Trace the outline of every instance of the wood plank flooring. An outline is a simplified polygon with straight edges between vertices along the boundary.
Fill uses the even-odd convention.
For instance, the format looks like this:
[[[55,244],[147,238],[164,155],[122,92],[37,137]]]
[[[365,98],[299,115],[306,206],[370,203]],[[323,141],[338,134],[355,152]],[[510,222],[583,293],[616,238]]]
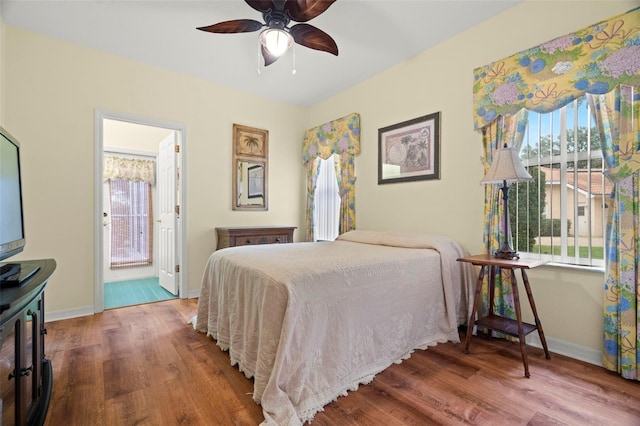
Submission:
[[[112,310],[93,316],[47,323],[46,354],[52,361],[54,376],[53,392],[46,425],[257,425],[263,420],[262,411],[251,399],[252,381],[230,365],[228,354],[220,350],[213,340],[195,331],[187,322],[195,313],[197,300],[174,300]],[[390,367],[369,383],[328,405],[311,423],[315,426],[340,425],[579,425],[640,425],[640,383],[626,380],[599,367],[554,354],[547,361],[541,349],[528,348],[531,378],[524,378],[518,343],[473,337],[469,355],[463,353],[461,344],[445,343],[424,351],[416,351],[408,361]]]

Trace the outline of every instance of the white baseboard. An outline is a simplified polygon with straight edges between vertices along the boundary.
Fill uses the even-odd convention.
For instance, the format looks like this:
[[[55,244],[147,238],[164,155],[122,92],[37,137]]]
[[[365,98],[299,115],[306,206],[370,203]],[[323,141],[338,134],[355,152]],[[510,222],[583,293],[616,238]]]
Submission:
[[[65,310],[58,311],[46,312],[45,317],[46,322],[56,321],[75,318],[80,317],[93,315],[95,311],[93,306],[85,306],[87,307],[69,309]],[[194,298],[198,298],[200,294],[200,290],[193,290],[188,293],[188,299]]]
[[[592,348],[586,347],[557,339],[546,337],[547,344],[549,351],[555,353],[592,364],[599,366],[602,366],[602,355],[601,351]],[[542,348],[542,345],[538,335],[533,333],[525,338],[527,344],[538,348]]]
[[[48,322],[61,320],[93,315],[94,313],[94,306],[87,306],[85,307],[77,308],[50,312],[46,312],[45,317],[45,321]]]

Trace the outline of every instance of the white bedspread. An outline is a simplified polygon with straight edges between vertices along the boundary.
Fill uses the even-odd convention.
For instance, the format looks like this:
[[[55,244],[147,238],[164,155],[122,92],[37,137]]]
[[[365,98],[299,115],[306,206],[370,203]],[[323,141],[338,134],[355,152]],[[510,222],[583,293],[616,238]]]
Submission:
[[[322,407],[347,392],[371,381],[374,375],[407,357],[416,349],[447,341],[459,341],[457,326],[467,322],[473,294],[474,277],[471,265],[455,261],[466,254],[456,242],[445,237],[370,231],[350,231],[334,242],[306,243],[236,247],[217,251],[212,254],[204,271],[195,327],[213,337],[221,348],[229,351],[231,362],[249,377],[254,377],[254,400],[262,406],[266,425],[298,425],[311,420]]]

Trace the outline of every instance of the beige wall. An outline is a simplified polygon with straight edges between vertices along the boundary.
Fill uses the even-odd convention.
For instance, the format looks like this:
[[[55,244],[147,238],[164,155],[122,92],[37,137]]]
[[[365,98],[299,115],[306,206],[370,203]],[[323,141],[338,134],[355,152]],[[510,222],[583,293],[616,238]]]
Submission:
[[[22,144],[27,246],[21,258],[55,258],[59,266],[48,286],[46,308],[49,313],[92,307],[94,300],[94,114],[96,110],[180,123],[186,126],[187,181],[188,271],[188,290],[197,292],[206,259],[215,247],[214,226],[274,224],[303,226],[303,168],[301,162],[301,143],[307,121],[307,111],[301,108],[260,98],[207,82],[11,27],[5,26],[5,59],[3,73],[9,83],[5,87],[5,118],[3,123]],[[269,212],[235,212],[231,210],[231,143],[233,123],[268,129],[270,133]]]
[[[449,40],[310,109],[311,124],[318,124],[350,112],[360,112],[362,121],[362,152],[356,161],[356,217],[358,229],[422,231],[449,235],[459,240],[473,253],[482,251],[482,223],[484,191],[479,182],[482,176],[480,135],[473,131],[472,106],[473,68],[483,65],[626,11],[638,4],[628,1],[543,1],[529,0]],[[530,271],[529,275],[545,333],[549,337],[599,351],[602,346],[602,273],[578,271],[556,267],[545,267]],[[430,113],[442,111],[441,132],[441,180],[377,185],[377,129]],[[527,309],[527,319],[532,319]]]

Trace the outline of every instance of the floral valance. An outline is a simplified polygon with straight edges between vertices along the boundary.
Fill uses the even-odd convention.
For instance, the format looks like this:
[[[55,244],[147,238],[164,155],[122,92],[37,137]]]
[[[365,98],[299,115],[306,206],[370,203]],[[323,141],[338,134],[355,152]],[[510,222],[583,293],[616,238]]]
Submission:
[[[360,152],[360,116],[357,112],[349,115],[329,122],[306,131],[303,144],[303,164],[318,157],[325,159],[335,153],[340,154],[345,153],[357,156]]]
[[[511,115],[523,108],[539,112],[548,112],[563,106],[585,93],[604,94],[620,84],[640,86],[640,7],[625,13],[519,53],[474,70],[474,125],[477,130],[491,123],[498,115]]]
[[[136,182],[144,182],[154,186],[155,180],[154,160],[137,159],[109,156],[104,157],[104,172],[103,177],[104,181],[111,180],[122,180]]]

